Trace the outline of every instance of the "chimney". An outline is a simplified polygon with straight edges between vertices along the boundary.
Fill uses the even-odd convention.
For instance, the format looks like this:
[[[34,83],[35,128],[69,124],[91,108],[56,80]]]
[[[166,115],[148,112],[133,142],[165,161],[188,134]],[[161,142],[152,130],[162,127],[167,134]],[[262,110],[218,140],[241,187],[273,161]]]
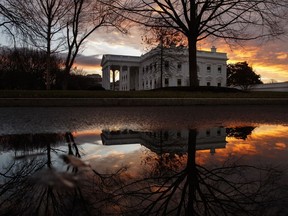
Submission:
[[[213,47],[212,45],[211,50],[212,53],[216,53],[217,51],[217,49],[214,45]]]

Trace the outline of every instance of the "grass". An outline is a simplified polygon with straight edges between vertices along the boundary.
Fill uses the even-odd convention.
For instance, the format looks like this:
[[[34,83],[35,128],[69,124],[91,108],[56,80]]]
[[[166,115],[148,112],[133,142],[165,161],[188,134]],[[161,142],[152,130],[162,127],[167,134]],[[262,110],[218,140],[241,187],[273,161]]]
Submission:
[[[87,91],[73,90],[66,91],[60,90],[52,90],[48,91],[42,90],[4,90],[0,91],[0,98],[288,98],[288,92],[252,92],[232,91],[225,89],[216,91],[212,89],[206,89],[172,88],[167,89],[161,89],[149,91],[131,91],[127,92],[121,91]]]

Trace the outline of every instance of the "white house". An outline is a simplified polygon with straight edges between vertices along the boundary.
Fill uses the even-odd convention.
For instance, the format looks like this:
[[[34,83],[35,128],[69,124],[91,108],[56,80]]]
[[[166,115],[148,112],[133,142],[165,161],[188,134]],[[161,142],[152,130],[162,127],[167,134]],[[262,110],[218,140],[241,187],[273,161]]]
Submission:
[[[175,47],[160,49],[162,48],[158,47],[141,56],[104,55],[101,62],[103,78],[102,81],[102,85],[105,89],[110,90],[130,91],[131,90],[148,90],[158,88],[160,88],[162,83],[162,87],[181,86],[189,86],[188,54],[188,49],[184,47]],[[226,86],[227,70],[226,72],[227,60],[227,54],[217,52],[216,48],[212,46],[211,51],[197,51],[197,65],[199,84],[201,86]],[[119,86],[116,87],[116,73],[119,77]],[[111,73],[112,75],[112,85],[110,85],[111,79]]]

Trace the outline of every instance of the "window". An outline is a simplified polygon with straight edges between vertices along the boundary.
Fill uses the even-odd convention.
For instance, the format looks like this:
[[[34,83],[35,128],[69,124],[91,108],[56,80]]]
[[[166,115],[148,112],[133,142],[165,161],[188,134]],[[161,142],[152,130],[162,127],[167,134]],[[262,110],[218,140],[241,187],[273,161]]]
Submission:
[[[220,136],[221,134],[221,129],[218,128],[217,131],[217,135]]]
[[[210,130],[206,130],[206,136],[209,137],[210,135]]]
[[[217,83],[217,86],[220,87],[221,87],[221,83]]]
[[[164,64],[164,66],[167,70],[169,67],[169,61],[165,61]]]
[[[150,80],[150,88],[152,88],[152,80]]]
[[[167,78],[165,78],[164,84],[165,82],[165,87],[168,87],[169,85],[169,79]]]
[[[182,86],[182,80],[181,79],[177,79],[177,86]]]
[[[209,82],[207,82],[207,86],[211,86],[211,83]]]
[[[181,132],[177,132],[177,138],[181,138],[182,135]]]
[[[207,68],[207,72],[210,73],[211,71],[211,65],[208,65]]]
[[[178,70],[181,70],[182,69],[182,65],[181,62],[178,62],[177,67]]]
[[[222,72],[222,68],[221,65],[218,65],[217,71],[219,72],[217,73],[221,73]]]
[[[168,131],[165,131],[164,134],[164,141],[167,141],[169,137]]]

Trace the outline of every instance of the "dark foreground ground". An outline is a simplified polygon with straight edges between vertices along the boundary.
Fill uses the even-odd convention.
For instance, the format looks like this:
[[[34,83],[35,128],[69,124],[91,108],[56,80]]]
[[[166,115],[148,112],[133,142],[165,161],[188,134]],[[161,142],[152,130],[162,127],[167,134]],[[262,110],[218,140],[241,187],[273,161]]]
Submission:
[[[191,88],[184,87],[180,88],[171,88],[159,89],[148,91],[131,91],[127,92],[119,91],[49,91],[22,90],[0,91],[0,107],[54,107],[68,107],[72,106],[79,107],[118,106],[182,106],[205,105],[288,105],[288,92],[245,92],[230,88],[207,87]]]

